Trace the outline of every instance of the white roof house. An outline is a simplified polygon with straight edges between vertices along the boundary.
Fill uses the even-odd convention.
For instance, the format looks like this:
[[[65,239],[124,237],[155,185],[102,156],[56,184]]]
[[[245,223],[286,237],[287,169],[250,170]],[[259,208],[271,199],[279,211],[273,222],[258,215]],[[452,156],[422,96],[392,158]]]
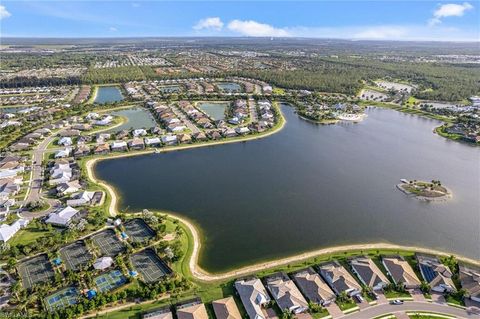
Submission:
[[[127,143],[124,141],[114,141],[111,146],[112,150],[119,149],[123,149],[127,148]]]
[[[108,125],[112,122],[113,118],[112,116],[108,115],[107,116],[100,120],[95,121],[94,124],[102,126],[104,126]]]
[[[84,191],[72,195],[70,200],[65,201],[67,205],[72,207],[81,206],[87,204],[91,202],[94,196],[95,192],[93,191]]]
[[[69,157],[71,153],[72,149],[68,147],[63,150],[60,150],[55,153],[54,157],[57,158],[62,158]]]
[[[113,263],[113,259],[110,257],[103,257],[99,258],[94,262],[93,267],[98,270],[103,270],[109,268]]]
[[[58,144],[58,145],[69,146],[73,144],[71,137],[63,137],[59,139]]]
[[[14,236],[20,229],[25,227],[28,223],[28,220],[23,219],[19,219],[11,224],[12,225],[4,224],[0,225],[0,241],[6,242]]]
[[[135,129],[133,132],[133,136],[136,137],[143,136],[147,135],[147,131],[144,129]]]
[[[149,146],[150,145],[156,145],[161,144],[161,142],[160,138],[156,137],[152,138],[146,138],[144,139],[145,145]]]
[[[51,224],[62,226],[67,226],[70,222],[71,220],[79,211],[69,206],[66,207],[61,209],[58,212],[54,213],[50,213],[46,221],[44,222]]]
[[[249,279],[239,280],[235,282],[235,287],[241,299],[247,313],[250,319],[265,319],[266,317],[262,310],[262,306],[270,302],[270,298],[265,288],[260,279],[254,277]]]
[[[76,192],[80,189],[81,189],[81,186],[78,180],[68,181],[70,182],[61,183],[59,184],[56,189],[57,189],[57,193],[64,195],[65,194],[75,193]]]

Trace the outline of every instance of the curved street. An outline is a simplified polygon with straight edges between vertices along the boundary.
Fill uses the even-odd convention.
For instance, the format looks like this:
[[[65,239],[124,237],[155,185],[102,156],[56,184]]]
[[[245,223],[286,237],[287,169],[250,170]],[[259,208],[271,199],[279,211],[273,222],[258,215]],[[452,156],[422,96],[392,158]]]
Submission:
[[[398,314],[396,318],[407,318],[405,315],[406,312],[426,312],[439,313],[458,318],[474,318],[478,319],[480,316],[479,310],[475,310],[463,309],[443,304],[428,302],[414,302],[405,302],[404,304],[400,305],[383,304],[366,308],[358,312],[342,316],[341,318],[362,319],[369,319],[388,314]]]

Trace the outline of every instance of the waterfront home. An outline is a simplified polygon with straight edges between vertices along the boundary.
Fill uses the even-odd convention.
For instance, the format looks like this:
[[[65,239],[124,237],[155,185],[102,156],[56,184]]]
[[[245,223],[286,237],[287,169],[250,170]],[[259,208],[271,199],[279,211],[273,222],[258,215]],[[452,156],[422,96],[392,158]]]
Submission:
[[[362,256],[357,257],[353,258],[349,261],[353,271],[364,285],[373,289],[374,290],[381,290],[390,283],[386,276],[382,272],[374,262],[372,259]]]
[[[102,143],[104,144],[97,145],[94,150],[94,154],[98,155],[102,155],[107,154],[110,152],[110,148],[108,143]]]
[[[87,131],[93,128],[92,127],[92,126],[88,124],[76,124],[72,126],[72,130],[73,129],[81,131]]]
[[[72,139],[70,138],[72,137],[63,137],[59,139],[57,144],[59,145],[66,146],[71,146],[73,143]]]
[[[161,137],[161,140],[164,145],[176,145],[178,143],[176,135],[165,135]]]
[[[177,318],[180,319],[209,319],[209,317],[206,310],[205,305],[199,301],[195,301],[186,304],[178,305],[176,309]]]
[[[218,131],[216,130],[212,130],[207,133],[210,138],[210,139],[215,140],[221,139],[222,138],[222,134]]]
[[[90,147],[86,145],[79,145],[75,150],[73,156],[76,158],[82,157],[90,154]]]
[[[91,112],[87,114],[85,118],[88,120],[95,120],[101,117],[100,116],[99,114],[94,112]]]
[[[251,132],[250,131],[247,127],[237,127],[235,130],[236,133],[240,135],[245,135]]]
[[[236,129],[231,128],[227,128],[222,131],[222,135],[225,137],[233,137],[237,136],[237,134],[235,130]]]
[[[120,151],[118,152],[126,151],[128,150],[127,145],[128,144],[124,141],[114,141],[111,145],[111,150],[114,151]]]
[[[98,134],[97,135],[97,143],[103,143],[105,140],[109,140],[111,138],[111,134],[109,133],[100,133]]]
[[[90,205],[92,202],[94,198],[95,194],[95,192],[91,191],[83,191],[71,195],[70,199],[67,200],[66,203],[68,206],[75,207],[86,205]]]
[[[79,212],[79,211],[69,206],[66,206],[68,207],[58,209],[57,211],[49,214],[47,220],[46,218],[45,223],[64,227],[68,226],[72,220]]]
[[[124,129],[125,130],[122,130],[116,133],[115,137],[118,141],[119,140],[125,139],[129,137],[130,133],[128,130]]]
[[[173,319],[173,315],[171,311],[170,312],[170,307],[165,307],[163,308],[150,311],[142,315],[142,319]]]
[[[270,302],[270,298],[265,288],[260,279],[254,277],[238,280],[234,284],[235,288],[250,319],[266,319],[267,317],[263,310],[264,306],[265,306]]]
[[[144,129],[137,129],[133,130],[133,133],[132,133],[134,137],[146,136],[147,135],[147,131]]]
[[[68,147],[63,150],[56,151],[54,157],[57,158],[65,158],[70,156],[71,154],[72,149]]]
[[[402,284],[405,288],[410,289],[419,288],[421,283],[411,266],[408,263],[402,256],[398,255],[392,256],[386,256],[382,257],[382,263],[390,276],[396,284]]]
[[[440,292],[452,292],[456,291],[456,289],[452,279],[453,274],[449,268],[449,267],[441,263],[437,256],[416,253],[416,257],[421,274],[423,278],[430,286],[433,291]]]
[[[187,127],[185,125],[178,123],[173,123],[175,124],[171,124],[167,126],[168,131],[173,132],[180,132],[186,130]]]
[[[216,319],[242,319],[242,317],[236,304],[234,298],[231,296],[229,297],[213,301],[212,304]]]
[[[194,140],[197,141],[204,141],[208,139],[205,133],[201,131],[200,132],[194,133],[193,136]]]
[[[135,150],[143,150],[145,147],[143,140],[140,138],[135,138],[129,142],[128,145],[130,149]]]
[[[296,314],[302,313],[308,311],[308,304],[303,296],[294,283],[286,274],[282,273],[278,273],[273,275],[266,278],[266,284],[268,289],[282,311],[287,311]]]
[[[181,143],[185,143],[185,144],[193,142],[192,141],[192,139],[190,135],[188,134],[181,134],[177,136],[178,142]]]
[[[462,288],[467,293],[464,295],[472,300],[480,303],[480,268],[472,265],[468,265],[460,263],[459,266],[459,278]]]
[[[94,124],[100,126],[106,126],[110,124],[113,120],[113,117],[109,115],[108,115],[103,118],[103,119],[95,121]]]
[[[332,261],[320,265],[319,270],[320,274],[329,285],[336,294],[339,295],[343,292],[347,293],[350,297],[361,293],[362,288],[349,272],[337,261]]]
[[[292,274],[293,279],[299,288],[306,297],[310,302],[322,305],[326,305],[336,300],[335,293],[331,289],[321,278],[319,274],[309,267],[309,268],[301,270]]]
[[[4,224],[0,225],[0,241],[6,242],[10,239],[21,229],[26,227],[29,221],[25,219],[19,219],[9,225],[8,224]]]
[[[64,196],[64,195],[74,193],[80,190],[82,187],[77,179],[72,181],[70,181],[58,184],[56,188],[57,194],[57,195]]]
[[[145,137],[144,142],[147,147],[157,147],[161,145],[161,141],[159,137],[155,137],[153,138],[146,138]]]

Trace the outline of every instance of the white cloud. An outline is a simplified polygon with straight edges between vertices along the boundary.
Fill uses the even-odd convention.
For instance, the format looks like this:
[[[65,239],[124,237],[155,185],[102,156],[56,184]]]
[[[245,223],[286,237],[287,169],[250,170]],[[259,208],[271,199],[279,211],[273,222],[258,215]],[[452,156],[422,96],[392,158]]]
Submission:
[[[222,29],[224,24],[219,17],[210,17],[203,19],[199,20],[197,24],[193,27],[193,29],[198,30],[208,29],[213,30],[218,30],[218,31]]]
[[[0,19],[2,19],[7,18],[11,16],[11,13],[7,11],[6,7],[2,5],[0,5]]]
[[[118,31],[119,30],[115,27],[111,26],[110,28],[109,26],[109,31],[114,32]]]
[[[374,27],[367,27],[352,34],[352,38],[357,39],[385,39],[400,38],[406,36],[408,32],[407,28],[402,26],[376,26]]]
[[[462,4],[443,4],[438,7],[434,12],[433,17],[429,21],[429,25],[432,26],[438,24],[442,22],[442,18],[449,17],[459,17],[463,16],[466,11],[473,9],[473,7],[469,2],[465,2]]]
[[[228,29],[234,32],[236,32],[242,35],[256,37],[284,37],[291,36],[286,29],[276,28],[268,24],[261,23],[251,20],[244,20],[246,21],[238,20],[232,20],[228,25]]]

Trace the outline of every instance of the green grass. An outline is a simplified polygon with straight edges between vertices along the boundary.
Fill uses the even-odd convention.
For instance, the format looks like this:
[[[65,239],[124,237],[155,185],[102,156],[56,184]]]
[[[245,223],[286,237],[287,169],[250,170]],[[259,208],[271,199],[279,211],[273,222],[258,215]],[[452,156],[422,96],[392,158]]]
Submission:
[[[464,300],[460,297],[455,295],[446,295],[446,297],[445,298],[447,303],[449,303],[460,306],[465,306]]]
[[[393,291],[388,291],[384,292],[386,298],[409,298],[412,296],[407,292],[401,292],[395,291],[391,290]]]
[[[435,132],[439,135],[446,138],[454,140],[459,140],[463,138],[462,135],[458,134],[454,134],[448,133],[446,131],[446,127],[447,129],[448,125],[443,125],[435,128]]]
[[[52,235],[53,231],[54,230],[48,231],[50,230],[42,230],[38,228],[29,226],[26,227],[26,228],[19,231],[9,243],[12,247],[20,244],[25,245],[31,244],[32,243],[36,241],[40,238],[42,237],[46,237]]]
[[[351,309],[358,306],[356,304],[353,300],[351,300],[347,302],[341,302],[337,300],[336,303],[342,311],[345,311]]]

